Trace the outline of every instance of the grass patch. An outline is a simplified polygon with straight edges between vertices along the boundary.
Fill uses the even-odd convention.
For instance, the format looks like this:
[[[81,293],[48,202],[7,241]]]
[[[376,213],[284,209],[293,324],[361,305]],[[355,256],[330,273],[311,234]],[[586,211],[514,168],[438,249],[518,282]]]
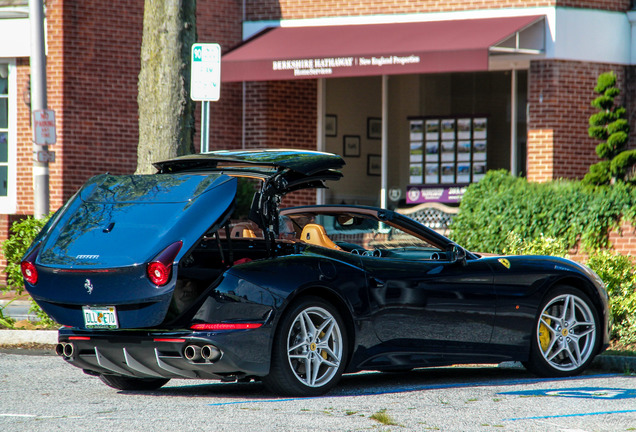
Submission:
[[[371,415],[370,418],[381,423],[385,425],[392,425],[396,426],[398,425],[395,421],[390,415],[386,413],[386,409],[383,409]]]

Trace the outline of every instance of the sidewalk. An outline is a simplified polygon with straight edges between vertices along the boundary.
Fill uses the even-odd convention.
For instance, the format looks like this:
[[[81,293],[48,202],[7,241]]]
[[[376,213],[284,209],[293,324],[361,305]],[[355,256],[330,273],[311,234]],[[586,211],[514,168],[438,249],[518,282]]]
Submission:
[[[36,316],[32,313],[29,312],[31,304],[31,300],[29,298],[22,300],[16,300],[4,298],[0,298],[0,308],[5,316],[8,316],[13,318],[17,321],[28,319],[31,320],[35,320]]]
[[[0,329],[0,347],[27,347],[35,345],[42,345],[54,347],[57,342],[57,330],[6,330]],[[17,321],[26,320],[33,321],[37,319],[35,315],[29,311],[31,304],[30,298],[15,300],[11,294],[5,294],[0,299],[0,306],[5,317],[11,317]]]

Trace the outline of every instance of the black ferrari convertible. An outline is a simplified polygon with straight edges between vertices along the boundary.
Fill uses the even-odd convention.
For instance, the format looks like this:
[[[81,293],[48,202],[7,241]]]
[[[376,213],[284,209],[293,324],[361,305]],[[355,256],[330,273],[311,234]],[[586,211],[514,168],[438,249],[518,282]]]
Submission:
[[[22,270],[27,290],[46,313],[62,324],[56,351],[69,363],[103,380],[108,386],[125,390],[157,389],[172,378],[261,381],[273,392],[290,395],[320,395],[332,388],[343,374],[362,370],[403,371],[421,367],[468,363],[522,362],[531,371],[542,376],[566,376],[581,373],[608,343],[608,297],[602,281],[589,268],[565,259],[542,256],[487,257],[472,253],[432,230],[393,211],[369,207],[336,205],[279,208],[282,195],[296,190],[324,187],[324,181],[340,179],[344,159],[333,154],[290,150],[222,151],[182,157],[154,164],[159,171],[152,175],[98,175],[86,183],[49,221],[23,258]],[[245,206],[245,190],[254,194]]]

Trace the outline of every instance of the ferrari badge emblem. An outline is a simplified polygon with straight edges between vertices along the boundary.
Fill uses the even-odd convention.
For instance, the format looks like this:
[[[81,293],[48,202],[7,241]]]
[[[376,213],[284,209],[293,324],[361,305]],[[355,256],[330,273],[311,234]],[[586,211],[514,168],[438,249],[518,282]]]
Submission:
[[[502,258],[503,259],[498,259],[498,260],[502,265],[508,269],[511,267],[509,260]]]
[[[89,295],[92,294],[93,288],[93,286],[90,280],[91,279],[86,279],[84,285],[84,287],[87,291]]]

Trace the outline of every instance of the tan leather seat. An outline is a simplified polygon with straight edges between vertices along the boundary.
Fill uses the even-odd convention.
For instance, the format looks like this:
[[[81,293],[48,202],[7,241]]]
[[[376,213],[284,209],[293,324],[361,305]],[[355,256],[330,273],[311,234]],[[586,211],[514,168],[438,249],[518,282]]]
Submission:
[[[333,249],[338,250],[343,250],[333,242],[327,235],[325,230],[323,226],[318,224],[311,223],[306,225],[305,225],[302,231],[300,239],[304,242],[311,244]]]
[[[231,233],[231,237],[234,238],[255,238],[257,237],[254,231],[250,228],[240,224],[238,225],[233,227]]]

